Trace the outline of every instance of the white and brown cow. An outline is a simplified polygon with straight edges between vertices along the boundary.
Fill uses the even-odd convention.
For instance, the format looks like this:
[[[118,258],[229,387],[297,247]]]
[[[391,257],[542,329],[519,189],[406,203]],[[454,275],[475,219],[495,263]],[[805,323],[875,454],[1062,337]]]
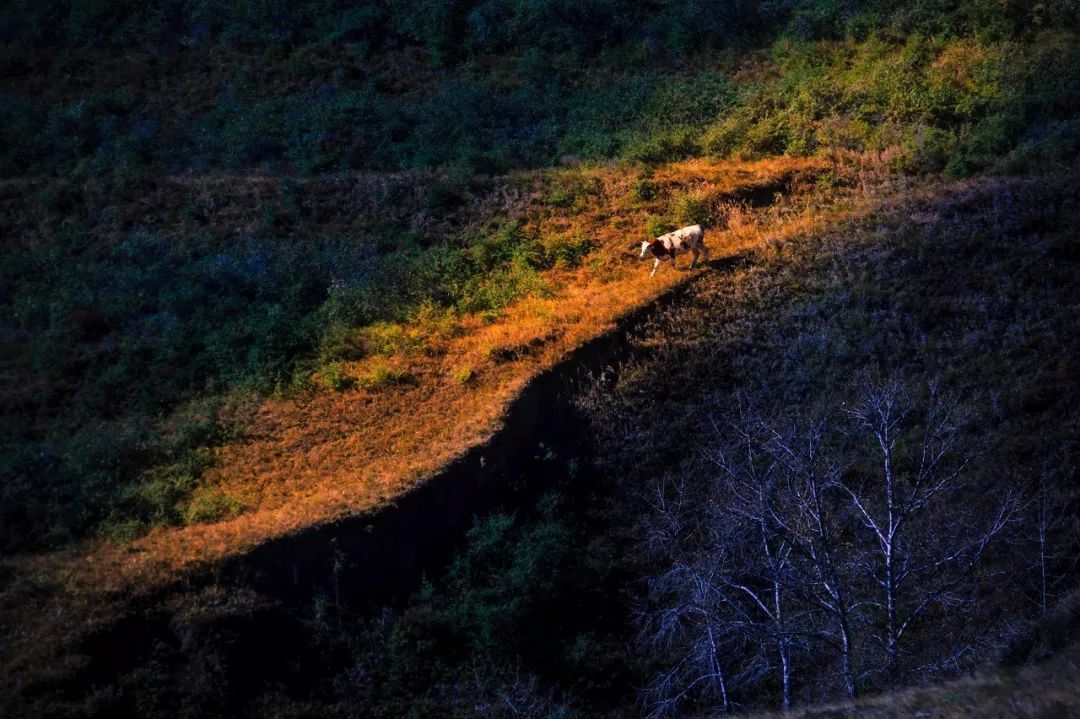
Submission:
[[[694,267],[700,255],[704,253],[705,261],[709,261],[709,251],[703,242],[703,228],[699,225],[691,225],[660,236],[651,241],[642,242],[640,258],[644,258],[650,254],[656,259],[650,277],[652,277],[663,260],[670,260],[672,267],[676,268],[676,255],[691,252],[693,256],[690,269]]]

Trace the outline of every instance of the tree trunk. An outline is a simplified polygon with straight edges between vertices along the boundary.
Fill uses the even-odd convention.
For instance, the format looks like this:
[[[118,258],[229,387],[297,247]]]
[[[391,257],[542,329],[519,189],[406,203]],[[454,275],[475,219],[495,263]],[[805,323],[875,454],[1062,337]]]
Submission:
[[[853,651],[850,638],[850,628],[846,616],[846,609],[841,609],[841,614],[839,620],[841,639],[841,652],[842,672],[845,685],[846,695],[850,698],[855,698],[856,694],[856,687],[853,666]]]
[[[774,579],[774,601],[776,622],[777,640],[782,676],[782,709],[786,711],[791,708],[791,672],[787,636],[782,605],[781,581]]]

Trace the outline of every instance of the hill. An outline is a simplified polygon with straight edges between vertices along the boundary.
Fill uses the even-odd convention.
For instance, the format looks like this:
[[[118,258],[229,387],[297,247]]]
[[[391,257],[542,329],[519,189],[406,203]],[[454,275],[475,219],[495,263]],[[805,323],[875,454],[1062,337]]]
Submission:
[[[811,704],[979,674],[979,679],[863,700],[856,711],[975,711],[970,692],[1016,696],[1056,677],[1073,652],[1069,591],[1075,587],[1076,159],[1080,154],[1080,17],[1071,3],[885,2],[694,3],[515,0],[341,3],[13,3],[2,10],[0,348],[0,606],[5,704],[24,714],[239,714],[663,716]],[[640,241],[692,222],[705,225],[711,265],[648,277]],[[1068,690],[1015,705],[1031,715],[1069,705]],[[1024,647],[1051,621],[1062,637],[1043,653]],[[1051,663],[1012,674],[999,667],[1052,656]]]

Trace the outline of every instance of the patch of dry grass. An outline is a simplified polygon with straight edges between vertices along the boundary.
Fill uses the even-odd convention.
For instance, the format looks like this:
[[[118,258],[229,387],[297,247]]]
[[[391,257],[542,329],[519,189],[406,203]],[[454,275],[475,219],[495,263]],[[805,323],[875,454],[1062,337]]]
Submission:
[[[801,708],[784,713],[754,714],[759,719],[889,719],[900,717],[917,717],[921,719],[944,719],[954,717],[977,717],[981,719],[1054,719],[1080,715],[1080,646],[1074,645],[1044,662],[1011,672],[1003,670],[982,672],[972,676],[928,687],[918,687],[848,702]]]

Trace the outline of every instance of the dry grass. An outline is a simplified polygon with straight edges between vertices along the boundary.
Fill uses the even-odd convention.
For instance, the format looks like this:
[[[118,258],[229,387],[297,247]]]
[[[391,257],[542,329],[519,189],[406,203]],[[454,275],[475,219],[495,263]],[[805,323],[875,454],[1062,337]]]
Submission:
[[[760,719],[889,719],[903,717],[916,717],[920,719],[944,719],[952,717],[977,717],[981,719],[1056,719],[1080,715],[1080,646],[1073,645],[1058,655],[1042,663],[1012,671],[1001,670],[983,673],[928,687],[919,687],[880,695],[855,701],[803,708],[787,712],[756,715]]]

